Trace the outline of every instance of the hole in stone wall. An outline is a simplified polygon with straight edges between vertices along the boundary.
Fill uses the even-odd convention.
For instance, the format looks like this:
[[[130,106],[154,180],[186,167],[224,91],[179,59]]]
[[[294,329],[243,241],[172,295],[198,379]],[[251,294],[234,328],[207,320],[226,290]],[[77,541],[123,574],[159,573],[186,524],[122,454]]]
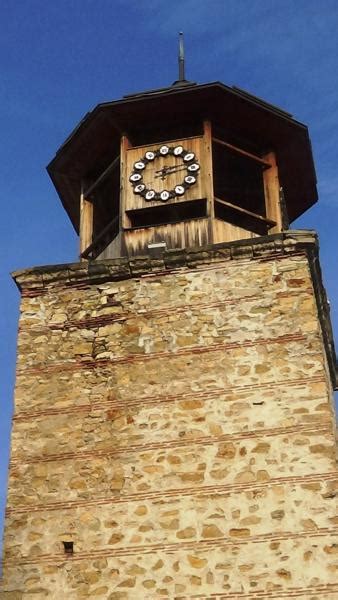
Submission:
[[[65,554],[73,554],[73,542],[71,541],[63,541],[64,550]]]

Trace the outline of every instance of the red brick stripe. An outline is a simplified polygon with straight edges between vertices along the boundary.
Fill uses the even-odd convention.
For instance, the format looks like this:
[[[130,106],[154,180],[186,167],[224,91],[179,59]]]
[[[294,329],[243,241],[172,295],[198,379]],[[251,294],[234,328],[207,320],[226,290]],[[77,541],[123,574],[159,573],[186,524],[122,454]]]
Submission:
[[[123,408],[142,405],[155,405],[190,399],[201,399],[205,401],[215,398],[221,397],[228,402],[237,402],[239,397],[233,398],[233,392],[250,392],[251,390],[262,389],[279,388],[283,386],[288,387],[306,385],[314,383],[326,383],[325,379],[321,376],[315,376],[306,378],[300,378],[292,380],[283,380],[258,384],[235,386],[228,386],[226,391],[218,387],[213,389],[204,390],[197,392],[184,392],[180,394],[172,395],[163,395],[139,397],[135,400],[129,398],[97,401],[90,403],[76,406],[72,405],[42,410],[28,411],[21,411],[14,415],[13,420],[18,421],[35,419],[42,416],[71,414],[81,412],[88,412],[92,410],[111,408]]]
[[[78,328],[99,327],[103,325],[118,321],[124,321],[128,319],[142,317],[148,318],[151,316],[171,315],[174,308],[176,314],[188,311],[198,310],[198,311],[216,308],[226,305],[236,305],[244,301],[261,299],[261,295],[249,295],[244,297],[230,299],[212,303],[197,303],[185,305],[169,305],[156,309],[149,310],[135,309],[131,312],[117,313],[79,320],[70,320],[62,324],[46,324],[44,327],[54,329],[68,329],[71,327]],[[299,296],[299,292],[293,292],[298,296]],[[102,306],[105,308],[106,304]]]
[[[281,428],[273,428],[240,432],[218,436],[203,436],[179,440],[178,439],[142,444],[122,446],[110,449],[102,450],[98,449],[85,451],[58,453],[52,454],[42,454],[38,456],[30,455],[25,455],[11,460],[10,465],[12,467],[34,463],[83,459],[103,457],[112,457],[137,452],[143,452],[161,449],[166,449],[187,447],[198,445],[214,445],[212,444],[228,441],[237,441],[245,439],[252,439],[264,437],[302,433],[309,435],[317,435],[321,433],[332,433],[332,424],[330,418],[323,427],[323,421],[322,419],[317,422],[317,427],[315,421],[309,425],[304,425],[298,424],[293,426]]]
[[[306,341],[308,336],[299,333],[280,336],[273,338],[260,338],[254,341],[212,344],[208,346],[193,346],[179,349],[173,352],[163,352],[144,354],[134,354],[108,359],[100,359],[94,360],[90,358],[77,361],[70,361],[43,363],[33,367],[17,368],[17,375],[23,374],[46,373],[48,372],[83,369],[92,369],[107,365],[121,364],[125,364],[137,362],[147,362],[153,360],[176,358],[180,356],[192,354],[201,354],[220,351],[225,351],[270,344],[285,344],[289,342],[302,341]]]
[[[232,540],[227,537],[214,539],[181,542],[175,543],[140,545],[114,548],[108,547],[97,550],[92,550],[88,552],[83,551],[73,554],[70,560],[77,561],[88,560],[107,557],[111,557],[132,556],[144,554],[154,554],[155,552],[162,551],[169,555],[184,551],[191,551],[200,552],[205,550],[209,552],[216,548],[224,549],[241,546],[246,546],[250,543],[262,543],[276,541],[305,539],[332,538],[338,534],[338,529],[319,528],[316,532],[305,531],[296,533],[292,532],[283,532],[251,536],[241,539]],[[13,563],[17,565],[45,563],[53,562],[64,561],[64,555],[56,554],[44,554],[31,557],[26,556],[19,558],[17,556],[5,559],[4,563],[9,564]]]
[[[333,481],[338,481],[338,475],[337,471],[323,473],[272,478],[266,482],[232,483],[223,485],[203,486],[191,488],[175,488],[167,489],[161,492],[140,492],[132,494],[102,498],[96,497],[90,500],[78,500],[30,505],[18,506],[11,508],[7,507],[6,515],[28,513],[46,511],[73,510],[79,508],[104,505],[115,505],[134,502],[141,502],[147,500],[161,500],[164,498],[181,498],[193,495],[197,498],[206,496],[215,495],[226,497],[247,491],[259,491],[283,484],[290,485],[307,485],[313,483],[323,483]]]
[[[171,315],[174,309],[176,314],[197,311],[208,310],[225,306],[238,305],[244,302],[248,302],[261,299],[261,295],[244,295],[244,296],[222,300],[217,302],[187,304],[179,305],[165,305],[158,309],[146,310],[133,308],[132,312],[128,312],[127,307],[122,313],[115,313],[82,319],[71,319],[62,323],[48,323],[34,325],[34,330],[44,331],[53,330],[84,329],[97,328],[116,322],[123,322],[129,319],[143,317],[147,319],[150,317],[157,317]],[[294,296],[298,297],[302,294],[307,295],[312,294],[312,288],[308,288],[300,290],[292,290],[276,292],[275,298]],[[22,331],[31,329],[29,323],[26,328],[22,328]]]
[[[175,600],[195,600],[199,599],[204,600],[238,600],[242,599],[257,600],[267,598],[280,600],[282,598],[303,598],[306,600],[313,598],[312,594],[316,594],[316,600],[326,600],[327,597],[331,598],[335,594],[333,600],[336,600],[338,596],[338,584],[320,584],[322,585],[303,587],[291,587],[283,590],[281,589],[273,591],[256,590],[251,592],[232,592],[226,593],[222,592],[214,593],[210,595],[200,594],[188,595],[175,595]],[[317,594],[321,594],[320,598]]]

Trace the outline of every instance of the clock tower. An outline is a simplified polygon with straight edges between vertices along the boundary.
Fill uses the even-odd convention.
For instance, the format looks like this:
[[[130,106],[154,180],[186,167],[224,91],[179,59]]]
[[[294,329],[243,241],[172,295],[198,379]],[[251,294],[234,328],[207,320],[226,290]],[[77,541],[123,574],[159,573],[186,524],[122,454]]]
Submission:
[[[180,79],[170,87],[136,94],[96,106],[70,135],[48,166],[48,172],[80,240],[79,262],[18,270],[13,276],[22,295],[3,572],[0,594],[2,600],[102,598],[112,600],[296,598],[326,600],[338,598],[334,559],[337,548],[336,488],[333,390],[336,386],[336,361],[327,300],[321,278],[316,232],[289,229],[289,224],[317,201],[316,180],[307,127],[284,111],[240,89],[217,82],[200,85],[185,81],[181,62]]]

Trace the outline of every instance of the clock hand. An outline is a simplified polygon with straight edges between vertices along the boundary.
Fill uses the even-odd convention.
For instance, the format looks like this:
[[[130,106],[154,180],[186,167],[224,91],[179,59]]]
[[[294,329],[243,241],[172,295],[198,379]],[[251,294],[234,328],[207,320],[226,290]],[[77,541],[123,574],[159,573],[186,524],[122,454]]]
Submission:
[[[179,170],[184,169],[187,167],[184,165],[175,165],[171,166],[165,166],[161,169],[154,172],[159,174],[167,172],[174,170]]]
[[[181,170],[185,170],[187,166],[183,165],[178,165],[180,166],[164,167],[157,171],[154,172],[159,174],[155,175],[155,178],[162,177],[160,178],[164,178],[169,174],[171,174]]]

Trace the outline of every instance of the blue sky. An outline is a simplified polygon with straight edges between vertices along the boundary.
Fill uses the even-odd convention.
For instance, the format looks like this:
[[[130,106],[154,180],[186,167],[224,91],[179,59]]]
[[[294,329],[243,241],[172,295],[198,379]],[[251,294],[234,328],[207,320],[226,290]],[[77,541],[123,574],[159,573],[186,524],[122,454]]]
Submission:
[[[0,373],[0,524],[5,498],[9,439],[15,364],[19,295],[9,275],[15,269],[38,265],[77,261],[78,241],[44,168],[61,144],[85,113],[100,102],[117,99],[125,94],[170,85],[177,77],[177,33],[181,28],[185,33],[187,78],[202,83],[219,80],[229,85],[236,85],[281,107],[309,126],[316,166],[320,201],[292,226],[299,228],[314,228],[320,234],[322,272],[330,299],[334,329],[338,333],[338,280],[337,276],[338,230],[338,81],[338,0],[170,0],[55,0],[0,0],[0,132],[1,211],[0,228]]]

